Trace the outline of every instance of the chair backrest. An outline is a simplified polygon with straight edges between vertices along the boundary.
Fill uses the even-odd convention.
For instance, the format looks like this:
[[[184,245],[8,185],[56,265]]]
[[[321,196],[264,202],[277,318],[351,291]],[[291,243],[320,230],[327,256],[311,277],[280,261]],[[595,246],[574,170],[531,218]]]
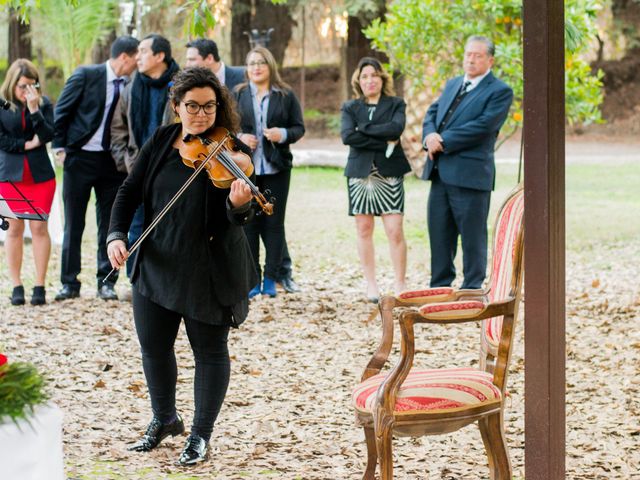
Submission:
[[[494,228],[492,255],[488,297],[490,301],[496,301],[507,298],[518,282],[515,277],[522,267],[515,262],[522,262],[522,239],[524,204],[524,192],[521,184],[512,191],[504,202],[498,213]],[[495,357],[497,353],[502,329],[503,316],[498,316],[483,321],[482,332],[482,353]]]

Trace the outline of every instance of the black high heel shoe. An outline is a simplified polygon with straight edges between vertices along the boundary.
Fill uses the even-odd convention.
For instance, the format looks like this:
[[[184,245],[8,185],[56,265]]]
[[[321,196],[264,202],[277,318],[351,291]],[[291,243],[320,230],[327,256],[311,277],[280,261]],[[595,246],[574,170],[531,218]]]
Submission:
[[[147,452],[157,447],[163,439],[170,435],[174,437],[181,434],[185,431],[183,420],[178,414],[176,420],[169,424],[163,424],[158,418],[154,416],[142,438],[126,448],[130,451]]]
[[[42,305],[46,303],[46,299],[45,294],[46,296],[45,287],[43,286],[34,286],[33,288],[32,295],[30,303],[35,306],[38,305]]]
[[[13,288],[12,294],[10,298],[11,300],[11,304],[15,306],[23,305],[25,304],[25,300],[24,287],[20,285]]]

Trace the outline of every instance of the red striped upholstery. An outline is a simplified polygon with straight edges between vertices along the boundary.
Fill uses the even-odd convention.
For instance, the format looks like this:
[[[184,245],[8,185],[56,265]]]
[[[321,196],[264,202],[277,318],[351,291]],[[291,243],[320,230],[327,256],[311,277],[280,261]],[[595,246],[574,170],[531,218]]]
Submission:
[[[396,412],[440,411],[468,406],[476,406],[501,400],[501,392],[492,382],[492,374],[472,368],[453,368],[451,369],[439,369],[417,370],[411,371],[399,390],[395,407]],[[352,402],[357,410],[364,413],[371,413],[376,396],[378,388],[389,372],[385,372],[371,377],[356,387],[352,393]]]
[[[439,318],[473,316],[480,312],[486,306],[482,301],[467,301],[447,302],[426,304],[420,307],[419,310],[421,314],[428,318]]]
[[[491,277],[489,300],[494,301],[506,298],[509,293],[512,279],[514,255],[517,237],[523,220],[524,206],[524,195],[522,189],[510,198],[500,211],[494,235]],[[499,316],[483,321],[483,340],[496,350],[499,344],[503,317]]]
[[[454,290],[452,287],[437,287],[435,288],[430,288],[426,289],[403,292],[396,296],[399,300],[416,302],[421,301],[433,301],[437,300],[442,301],[449,299]]]

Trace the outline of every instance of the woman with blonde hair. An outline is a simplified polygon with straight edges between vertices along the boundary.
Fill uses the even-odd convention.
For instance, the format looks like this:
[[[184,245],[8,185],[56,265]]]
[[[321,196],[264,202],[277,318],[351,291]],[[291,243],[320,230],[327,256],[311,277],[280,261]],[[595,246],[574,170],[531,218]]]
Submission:
[[[286,244],[285,235],[285,215],[291,175],[292,157],[290,145],[303,137],[305,131],[302,112],[298,99],[288,85],[281,80],[275,59],[269,50],[263,47],[255,47],[247,55],[247,73],[248,81],[236,87],[235,92],[241,119],[241,133],[237,136],[252,149],[252,159],[255,169],[257,185],[261,191],[268,191],[275,197],[274,212],[271,216],[261,215],[253,222],[244,227],[250,244],[256,269],[260,276],[261,270],[259,256],[259,243],[262,238],[266,254],[262,285],[258,283],[249,293],[250,298],[260,294],[272,297],[276,297],[276,282],[281,278],[280,271]]]
[[[10,109],[0,111],[0,195],[4,198],[15,198],[19,196],[16,189],[29,199],[38,213],[50,214],[55,188],[55,174],[45,146],[53,137],[53,108],[48,98],[41,95],[37,69],[29,60],[19,59],[12,63],[0,88],[0,96],[11,103]],[[9,227],[5,241],[5,248],[10,279],[13,285],[11,300],[12,305],[25,304],[25,295],[21,277],[23,251],[24,219],[9,219]],[[45,280],[51,249],[51,242],[46,221],[29,220],[35,265],[35,282],[31,299],[31,305],[45,304]],[[9,201],[7,206],[15,212],[34,213],[25,202]]]
[[[355,217],[358,251],[361,265],[366,282],[366,292],[369,301],[377,303],[379,295],[379,288],[376,280],[373,235],[375,215],[381,217],[389,243],[390,253],[395,275],[394,289],[398,292],[405,289],[406,262],[406,243],[403,230],[404,196],[403,176],[411,170],[399,141],[405,126],[405,113],[406,105],[403,99],[394,95],[392,79],[376,58],[364,57],[360,61],[352,77],[351,84],[356,98],[344,103],[341,110],[341,137],[344,144],[350,147],[344,175],[348,178],[349,214]]]

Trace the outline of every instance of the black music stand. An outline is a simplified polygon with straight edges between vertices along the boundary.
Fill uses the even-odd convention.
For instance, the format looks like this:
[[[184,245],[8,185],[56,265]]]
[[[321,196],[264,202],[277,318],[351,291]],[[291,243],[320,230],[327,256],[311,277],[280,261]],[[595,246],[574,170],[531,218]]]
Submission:
[[[27,199],[23,193],[19,189],[13,181],[3,180],[0,183],[7,183],[11,185],[20,198],[4,198],[0,196],[0,229],[4,230],[8,230],[9,224],[6,219],[11,218],[27,220],[46,221],[48,218],[48,214],[44,213],[41,209],[35,207],[31,200]],[[26,208],[17,211],[10,209],[7,202],[20,202],[24,204]]]

